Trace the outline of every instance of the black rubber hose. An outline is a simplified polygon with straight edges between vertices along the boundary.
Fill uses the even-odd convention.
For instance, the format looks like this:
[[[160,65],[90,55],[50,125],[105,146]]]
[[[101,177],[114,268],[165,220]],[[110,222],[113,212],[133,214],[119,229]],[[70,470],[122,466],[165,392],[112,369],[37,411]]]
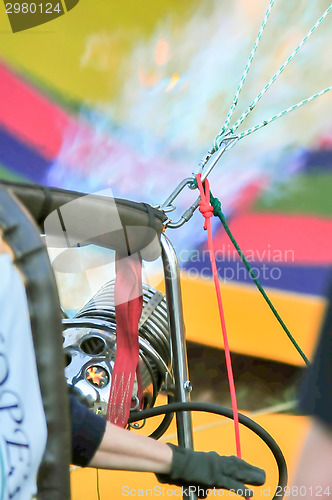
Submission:
[[[64,374],[64,359],[61,336],[62,331],[60,305],[56,283],[46,248],[40,237],[38,230],[30,216],[15,197],[1,187],[0,181],[0,229],[3,233],[3,237],[13,252],[15,265],[21,273],[26,290],[40,388],[42,397],[48,432],[46,448],[39,468],[37,481],[38,489],[37,500],[70,500],[70,485],[69,466],[71,453],[70,446],[70,430],[68,397]]]
[[[210,403],[190,402],[178,402],[165,405],[136,412],[131,414],[128,421],[129,423],[140,420],[163,414],[184,411],[198,411],[220,415],[228,418],[233,419],[233,412],[231,409]],[[239,422],[243,425],[251,430],[262,439],[272,452],[277,464],[279,477],[275,495],[274,494],[273,499],[282,499],[284,490],[287,485],[288,477],[287,467],[285,459],[278,445],[269,433],[257,423],[250,419],[250,418],[239,413]]]
[[[166,415],[165,416],[160,424],[149,436],[150,437],[156,440],[160,438],[166,431],[169,427],[172,421],[174,414],[173,412],[168,412],[164,414]],[[167,407],[171,404],[174,398],[174,396],[168,396],[168,402]]]

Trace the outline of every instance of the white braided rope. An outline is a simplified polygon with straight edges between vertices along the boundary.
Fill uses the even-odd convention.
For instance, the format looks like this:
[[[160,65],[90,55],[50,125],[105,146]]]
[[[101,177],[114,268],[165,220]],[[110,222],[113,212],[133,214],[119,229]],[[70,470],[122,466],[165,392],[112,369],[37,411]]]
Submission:
[[[249,114],[255,107],[262,97],[276,80],[277,78],[283,71],[289,63],[303,46],[312,34],[322,22],[330,12],[332,9],[332,3],[329,6],[315,24],[297,46],[272,77],[269,81],[236,122],[228,129],[231,133],[235,132]],[[248,129],[239,135],[240,139],[259,129],[278,118],[285,115],[290,112],[331,90],[331,86],[296,104],[279,113],[257,125]],[[210,153],[216,151],[220,146],[223,141],[223,136],[227,130],[223,127],[220,133],[215,137],[213,148],[208,152]],[[227,116],[225,124],[229,118]]]
[[[270,0],[269,5],[264,17],[262,24],[255,41],[243,73],[232,103],[227,116],[224,124],[221,130],[219,135],[224,133],[228,127],[239,99],[239,96],[241,92],[247,76],[259,43],[261,39],[264,30],[275,0]]]
[[[331,90],[332,90],[332,86],[329,86],[321,91],[301,101],[296,104],[291,106],[266,120],[260,123],[255,126],[250,128],[239,134],[238,138],[241,139],[244,137],[249,135],[255,131],[265,126],[280,117],[285,115],[307,103],[324,94]]]

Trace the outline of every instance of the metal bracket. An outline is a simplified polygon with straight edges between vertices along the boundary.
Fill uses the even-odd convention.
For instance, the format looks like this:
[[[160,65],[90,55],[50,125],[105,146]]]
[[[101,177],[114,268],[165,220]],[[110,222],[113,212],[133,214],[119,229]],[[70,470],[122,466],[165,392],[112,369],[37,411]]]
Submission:
[[[155,207],[165,212],[165,213],[170,212],[176,209],[176,208],[172,203],[187,185],[193,184],[194,180],[196,180],[192,177],[190,177],[182,180],[165,201],[165,202]]]
[[[211,156],[207,156],[205,162],[201,163],[198,171],[194,176],[195,178],[198,173],[201,173],[201,177],[202,183],[211,172],[214,167],[226,150],[227,150],[234,146],[239,139],[238,135],[234,135],[230,130],[224,134],[219,146],[218,150],[214,152]],[[210,161],[211,157],[213,159]]]
[[[172,203],[187,186],[192,190],[197,189],[195,181],[197,173],[201,173],[201,180],[204,181],[210,173],[225,151],[234,146],[239,139],[239,137],[233,134],[231,130],[228,130],[223,136],[218,150],[214,152],[209,151],[204,160],[200,163],[198,171],[191,176],[193,177],[186,178],[181,181],[164,203],[163,203],[155,207],[167,213],[176,210],[176,206]],[[192,217],[199,204],[200,195],[196,200],[181,216],[177,221],[173,222],[169,217],[164,226],[167,228],[176,228],[180,227]]]

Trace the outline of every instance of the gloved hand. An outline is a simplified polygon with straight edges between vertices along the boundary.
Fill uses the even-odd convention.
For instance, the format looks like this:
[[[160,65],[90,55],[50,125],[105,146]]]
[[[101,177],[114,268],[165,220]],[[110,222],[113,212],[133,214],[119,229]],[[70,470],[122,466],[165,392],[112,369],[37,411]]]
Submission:
[[[265,471],[252,465],[234,456],[219,456],[216,452],[197,452],[190,449],[180,447],[167,443],[173,449],[173,456],[171,470],[170,474],[156,474],[158,481],[162,483],[166,483],[185,487],[194,486],[199,497],[204,499],[207,495],[206,490],[213,488],[221,488],[229,490],[234,490],[239,495],[245,497],[249,497],[253,496],[253,491],[248,489],[244,483],[257,486],[264,484],[265,480]]]

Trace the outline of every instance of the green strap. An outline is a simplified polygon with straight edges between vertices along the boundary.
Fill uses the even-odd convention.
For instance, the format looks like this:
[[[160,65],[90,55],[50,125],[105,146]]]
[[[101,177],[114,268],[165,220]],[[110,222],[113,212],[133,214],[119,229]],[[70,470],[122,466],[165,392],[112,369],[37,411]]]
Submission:
[[[226,218],[221,209],[221,204],[219,200],[212,195],[210,190],[210,202],[214,209],[213,214],[219,218],[225,230],[238,253],[241,259],[248,271],[255,284],[267,303],[281,326],[307,365],[311,364],[308,359],[292,335],[269,298],[259,281],[255,276],[252,270],[250,265],[244,255],[236,240],[231,232],[226,220]]]

